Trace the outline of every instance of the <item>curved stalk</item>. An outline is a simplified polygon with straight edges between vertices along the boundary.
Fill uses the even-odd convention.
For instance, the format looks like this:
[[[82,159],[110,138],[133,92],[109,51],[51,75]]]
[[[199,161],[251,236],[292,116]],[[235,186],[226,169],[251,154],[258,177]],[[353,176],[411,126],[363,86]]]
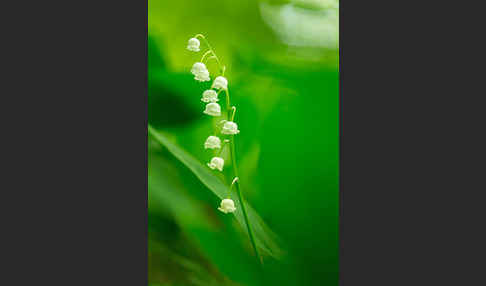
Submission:
[[[206,64],[209,60],[214,58],[215,60],[215,58],[216,57],[212,56],[208,58],[204,61],[204,64]]]
[[[235,177],[235,178],[230,186],[230,189],[227,196],[227,199],[231,198],[230,197],[231,192],[233,187],[235,183],[238,179],[238,177]]]
[[[219,152],[218,157],[220,157],[224,147],[225,147],[228,142],[229,144],[229,140],[227,139],[225,140],[224,140],[221,147]]]
[[[214,52],[206,39],[202,34],[199,34],[195,36],[195,38],[200,37],[205,41],[208,47],[208,48],[211,52],[215,58],[215,59],[217,62],[221,73],[223,74],[223,69],[219,61],[219,60]]]
[[[235,185],[237,192],[241,205],[248,231],[252,244],[255,254],[260,260],[263,266],[263,261],[260,255],[253,232],[252,226],[248,216],[244,200],[243,195],[240,189],[239,180],[235,181]],[[234,177],[236,178],[238,177],[237,173],[235,157],[234,139],[234,135],[232,133],[230,136],[230,140],[229,144],[230,144],[231,159],[233,170]],[[227,109],[228,121],[230,118],[230,108],[229,93],[226,89],[227,101]]]
[[[210,50],[206,52],[202,57],[200,62],[203,62],[207,54],[212,53],[212,51]]]
[[[239,184],[239,180],[237,174],[235,156],[234,139],[234,135],[230,134],[229,144],[230,146],[231,159],[233,170],[234,179],[233,182],[236,188],[239,199],[249,235],[255,254],[260,261],[263,266],[263,260],[259,252],[253,230],[246,208],[242,192],[241,192]],[[201,37],[205,41],[207,45],[209,50],[218,64],[220,70],[221,76],[224,76],[225,71],[225,67],[220,64],[219,60],[214,52],[211,47],[209,43],[203,35],[199,34],[194,38]],[[233,110],[232,115],[230,120],[230,101],[228,89],[225,90],[226,94],[227,116],[229,121],[233,121],[236,110],[236,108],[232,107]],[[231,192],[232,185],[229,190]],[[219,96],[219,94],[220,90],[217,92]],[[207,53],[202,57],[204,58]],[[219,153],[221,154],[222,149]]]

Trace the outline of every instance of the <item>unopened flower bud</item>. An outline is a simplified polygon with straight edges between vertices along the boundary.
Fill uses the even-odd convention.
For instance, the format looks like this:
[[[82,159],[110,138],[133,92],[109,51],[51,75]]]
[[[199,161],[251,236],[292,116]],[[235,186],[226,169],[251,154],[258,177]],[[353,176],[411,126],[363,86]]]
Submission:
[[[224,160],[221,158],[217,157],[213,157],[210,163],[206,164],[213,170],[217,168],[218,169],[221,171],[222,171],[224,164]]]
[[[213,116],[220,116],[221,114],[221,108],[219,104],[217,103],[208,103],[204,112],[206,114]]]

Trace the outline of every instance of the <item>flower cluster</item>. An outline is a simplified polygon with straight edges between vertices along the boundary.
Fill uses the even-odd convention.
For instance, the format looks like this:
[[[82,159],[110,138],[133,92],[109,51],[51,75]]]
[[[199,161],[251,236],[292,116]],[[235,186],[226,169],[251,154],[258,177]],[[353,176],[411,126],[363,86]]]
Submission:
[[[197,80],[200,82],[208,81],[210,80],[209,73],[204,63],[198,62],[196,62],[191,70],[191,73],[195,75],[195,80]]]
[[[224,69],[219,66],[222,72],[222,75],[215,78],[210,89],[204,91],[202,95],[201,101],[207,103],[204,113],[211,116],[221,116],[221,107],[217,102],[219,101],[218,96],[221,91],[227,92],[227,105],[229,105],[228,85],[228,81],[224,76]],[[220,156],[225,145],[231,141],[227,139],[223,141],[217,136],[218,131],[213,135],[208,137],[204,144],[204,149],[220,149],[219,155],[211,159],[210,163],[206,164],[213,170],[218,169],[216,170],[222,171],[225,163],[224,159]],[[209,81],[210,79],[209,73],[204,60],[207,54],[213,54],[206,61],[212,58],[219,62],[213,51],[209,47],[209,51],[204,54],[200,62],[196,62],[191,69],[191,73],[195,76],[195,80],[202,82]],[[236,108],[227,106],[228,108],[228,119],[230,119],[230,110],[232,110],[231,120],[224,120],[216,127],[219,129],[221,124],[224,124],[220,132],[224,135],[234,135],[239,133],[237,125],[233,120]],[[234,202],[230,199],[228,194],[228,198],[222,201],[219,210],[226,213],[235,211]],[[197,35],[195,38],[191,38],[188,43],[187,49],[191,51],[200,52],[200,42],[196,37],[201,35]],[[236,181],[236,177],[232,184]]]

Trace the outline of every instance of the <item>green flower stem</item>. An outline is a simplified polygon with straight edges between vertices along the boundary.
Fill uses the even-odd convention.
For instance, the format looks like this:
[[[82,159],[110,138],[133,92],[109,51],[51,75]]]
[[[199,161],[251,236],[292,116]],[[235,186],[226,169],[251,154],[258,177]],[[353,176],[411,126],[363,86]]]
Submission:
[[[207,54],[212,53],[211,49],[210,51],[207,51],[202,57],[200,62],[203,62],[205,57],[206,57]]]
[[[236,107],[234,105],[231,109],[233,110],[231,118],[231,120],[229,121],[233,122],[236,111]]]
[[[219,127],[223,124],[227,122],[228,121],[224,120],[222,121],[216,126],[214,136],[216,136],[219,130]],[[219,95],[219,92],[218,93]]]
[[[252,244],[254,251],[256,255],[260,260],[263,266],[263,260],[259,252],[256,242],[251,223],[248,216],[244,200],[239,184],[239,178],[235,183],[236,188],[241,205],[248,231]],[[235,158],[234,140],[234,136],[235,135],[231,134],[229,143],[230,147],[231,157],[232,164],[234,177],[237,178],[237,174]],[[198,34],[194,38],[201,37],[205,41],[209,49],[213,55],[219,67],[222,76],[224,76],[225,71],[225,67],[220,64],[219,60],[208,42],[202,34]],[[226,88],[227,112],[228,120],[230,119],[230,104],[229,93]],[[231,119],[234,119],[235,108]]]
[[[204,61],[205,65],[207,62],[208,61],[213,58],[214,58],[216,57],[212,56],[210,57]]]
[[[229,140],[225,139],[227,140],[224,140],[221,147],[219,152],[218,157],[220,157],[223,150],[223,149],[228,142],[229,144]]]
[[[230,195],[232,191],[234,185],[237,180],[239,180],[237,176],[233,181],[231,185],[230,184],[230,189],[228,193],[227,198],[228,200],[230,197]]]
[[[252,226],[249,218],[247,212],[244,200],[239,184],[239,180],[236,180],[235,184],[237,192],[241,205],[248,231],[252,244],[255,254],[260,260],[263,266],[263,261],[258,249],[254,235]],[[234,177],[236,178],[238,177],[236,167],[235,155],[234,140],[234,135],[232,134],[228,136],[230,136],[230,145],[231,159],[233,170]],[[227,109],[228,121],[230,118],[230,108],[229,93],[226,89]]]
[[[195,38],[200,37],[205,41],[209,49],[214,56],[216,61],[217,61],[219,68],[221,73],[223,74],[223,69],[219,61],[219,60],[216,55],[213,51],[211,47],[208,42],[202,34],[199,34],[195,36]]]

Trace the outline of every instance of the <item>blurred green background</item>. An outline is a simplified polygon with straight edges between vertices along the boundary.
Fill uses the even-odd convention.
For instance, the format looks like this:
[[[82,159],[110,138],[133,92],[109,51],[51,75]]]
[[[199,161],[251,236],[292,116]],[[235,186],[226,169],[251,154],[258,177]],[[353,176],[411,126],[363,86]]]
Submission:
[[[265,255],[263,268],[258,262],[252,250],[250,239],[233,215],[218,212],[220,201],[189,169],[149,135],[148,140],[148,231],[149,285],[338,285],[338,255],[339,99],[339,1],[312,0],[292,1],[192,1],[182,0],[174,1],[148,0],[148,122],[205,165],[217,152],[203,147],[206,138],[214,133],[215,124],[225,117],[216,118],[202,114],[206,104],[199,99],[219,72],[215,61],[208,61],[207,66],[211,74],[211,82],[196,82],[190,70],[207,49],[202,40],[200,53],[191,52],[186,49],[188,39],[200,33],[204,35],[226,69],[232,105],[237,107],[235,120],[241,132],[235,136],[236,160],[242,191],[246,199],[281,240],[287,253],[281,262]],[[233,178],[230,165],[226,165],[223,172],[212,171],[228,185]],[[221,157],[229,162],[230,158],[226,148]],[[224,97],[220,96],[221,109],[226,110]]]

